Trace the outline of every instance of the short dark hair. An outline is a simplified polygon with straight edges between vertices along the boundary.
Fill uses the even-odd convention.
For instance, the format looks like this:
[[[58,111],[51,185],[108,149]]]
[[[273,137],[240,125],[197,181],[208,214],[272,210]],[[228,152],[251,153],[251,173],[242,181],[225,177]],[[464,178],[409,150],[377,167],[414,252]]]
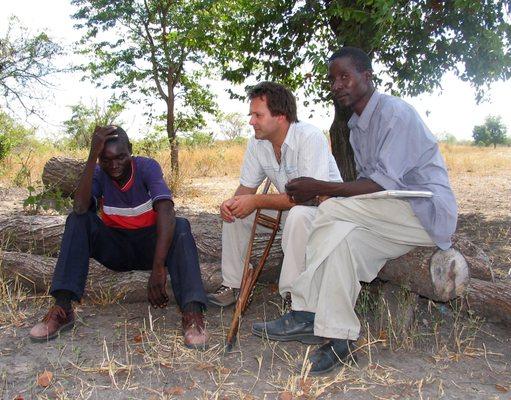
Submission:
[[[348,46],[344,46],[339,50],[331,55],[328,61],[331,62],[338,58],[342,58],[346,57],[350,57],[358,72],[371,71],[372,73],[372,63],[370,57],[361,49],[356,47]]]
[[[130,141],[126,131],[122,128],[116,125],[116,129],[112,133],[117,135],[117,137],[113,137],[108,139],[107,140],[108,143],[113,142],[125,143],[127,145],[130,152],[131,154],[132,149],[132,145]]]
[[[289,123],[298,122],[297,113],[296,99],[289,89],[282,85],[274,82],[261,82],[254,86],[248,88],[247,93],[249,99],[260,98],[264,97],[266,101],[269,110],[272,116],[284,115]]]

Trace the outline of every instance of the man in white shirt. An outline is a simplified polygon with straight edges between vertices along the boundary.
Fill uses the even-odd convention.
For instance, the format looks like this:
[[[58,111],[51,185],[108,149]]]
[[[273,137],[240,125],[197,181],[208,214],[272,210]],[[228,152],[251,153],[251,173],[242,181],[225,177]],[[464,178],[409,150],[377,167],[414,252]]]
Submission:
[[[279,283],[279,292],[285,299],[290,291],[294,281],[305,268],[305,249],[311,225],[317,210],[315,206],[295,205],[285,193],[285,184],[294,178],[307,177],[329,181],[342,182],[340,174],[326,138],[319,129],[305,122],[298,122],[295,99],[292,93],[282,85],[271,82],[262,82],[247,91],[250,102],[250,122],[256,135],[249,140],[241,171],[240,183],[232,198],[225,200],[220,207],[220,213],[223,220],[222,247],[222,286],[214,293],[208,294],[208,300],[211,304],[223,307],[235,303],[237,292],[241,283],[244,261],[256,209],[286,210],[282,216],[282,246],[284,258]],[[267,176],[280,193],[276,194],[256,194],[258,188]]]

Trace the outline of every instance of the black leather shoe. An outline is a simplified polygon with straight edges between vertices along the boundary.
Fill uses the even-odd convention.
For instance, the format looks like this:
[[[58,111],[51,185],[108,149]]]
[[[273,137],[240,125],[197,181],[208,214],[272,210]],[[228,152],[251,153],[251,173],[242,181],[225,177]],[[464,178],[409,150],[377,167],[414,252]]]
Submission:
[[[310,372],[311,375],[319,375],[327,373],[331,371],[342,364],[344,364],[356,361],[356,356],[353,352],[354,342],[350,340],[342,339],[333,339],[328,342],[317,349],[309,356],[309,360],[312,364]]]
[[[272,340],[281,341],[299,341],[305,344],[318,344],[323,343],[324,339],[322,337],[314,336],[314,323],[313,314],[296,311],[292,311],[273,321],[258,323],[254,323],[252,326],[252,333],[257,336],[261,337],[265,337]],[[308,318],[300,318],[308,314],[312,314],[312,317]]]

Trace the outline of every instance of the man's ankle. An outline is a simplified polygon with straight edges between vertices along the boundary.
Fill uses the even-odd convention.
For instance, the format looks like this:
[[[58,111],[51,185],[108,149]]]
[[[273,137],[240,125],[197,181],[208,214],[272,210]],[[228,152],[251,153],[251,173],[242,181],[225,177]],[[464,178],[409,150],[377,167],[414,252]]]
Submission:
[[[55,304],[61,307],[66,311],[68,311],[72,309],[72,300],[74,295],[72,291],[66,290],[59,290],[53,293],[53,297],[55,298]]]
[[[313,324],[315,317],[315,313],[311,312],[303,311],[298,311],[292,310],[291,312],[293,316],[293,318],[299,322],[312,322]]]
[[[193,301],[188,303],[183,307],[182,313],[192,312],[203,313],[204,307],[204,306],[202,303]]]

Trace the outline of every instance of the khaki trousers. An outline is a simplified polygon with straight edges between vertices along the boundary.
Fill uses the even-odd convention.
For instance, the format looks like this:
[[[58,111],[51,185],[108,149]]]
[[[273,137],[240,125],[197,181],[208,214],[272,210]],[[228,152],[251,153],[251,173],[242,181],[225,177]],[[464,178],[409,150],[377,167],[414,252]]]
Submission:
[[[281,221],[282,233],[282,248],[284,257],[279,282],[279,291],[283,297],[290,290],[295,280],[305,269],[305,250],[313,220],[317,211],[317,207],[303,206],[294,206],[289,211],[283,212]],[[230,287],[239,288],[241,283],[244,263],[251,231],[255,216],[255,212],[243,219],[237,219],[232,223],[223,222],[222,243],[222,269],[223,285]],[[263,210],[267,215],[277,215],[275,210]],[[266,228],[259,226],[258,231],[270,231]]]
[[[359,281],[369,282],[374,279],[387,260],[399,257],[417,246],[434,246],[434,244],[414,214],[408,202],[400,199],[367,199],[336,198],[325,201],[320,205],[310,234],[306,252],[306,270],[296,280],[291,291],[292,297],[292,309],[299,311],[315,312],[314,334],[323,337],[356,340],[360,332],[360,323],[355,313],[354,309],[361,286]]]

